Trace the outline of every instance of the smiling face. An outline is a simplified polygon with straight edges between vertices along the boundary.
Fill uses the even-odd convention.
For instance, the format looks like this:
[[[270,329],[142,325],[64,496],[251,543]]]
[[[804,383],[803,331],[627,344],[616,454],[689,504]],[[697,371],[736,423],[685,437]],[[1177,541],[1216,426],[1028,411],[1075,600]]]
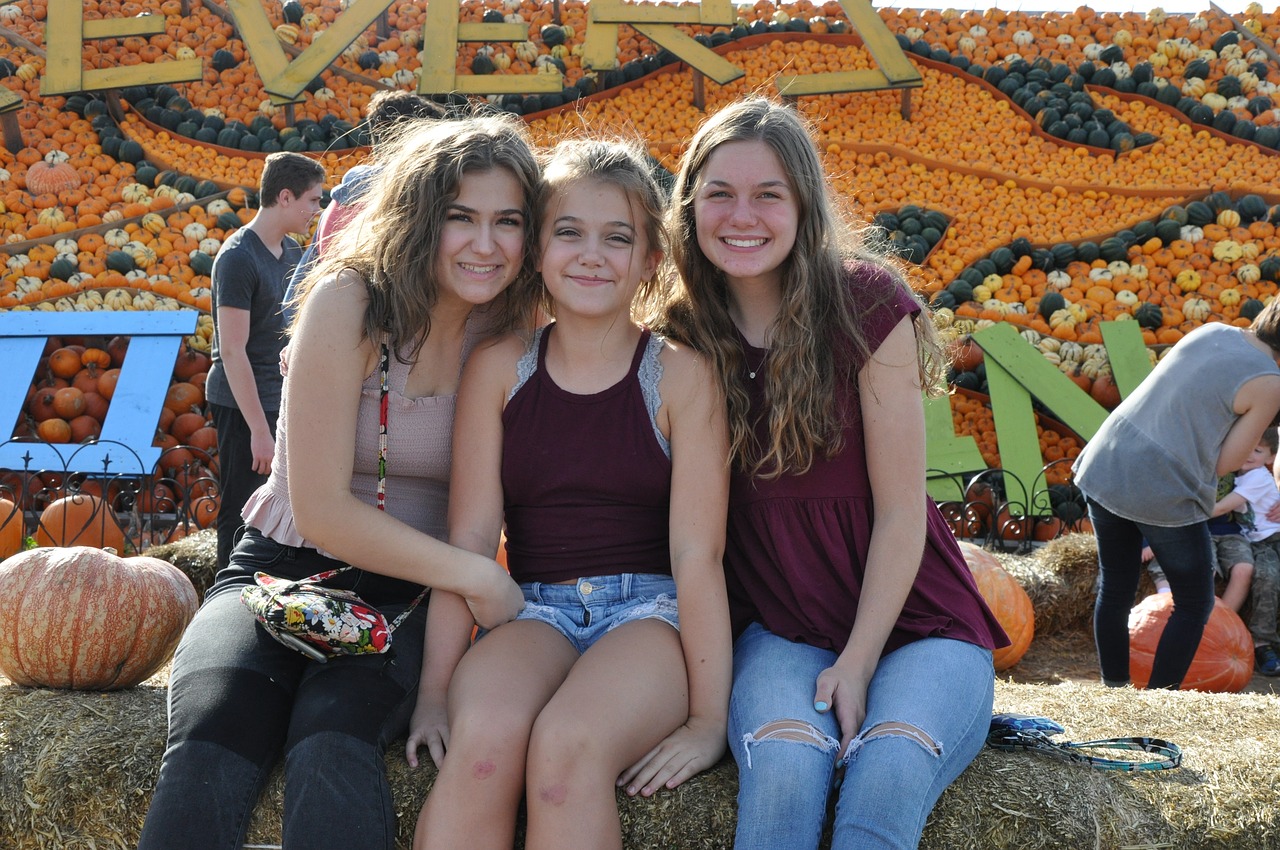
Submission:
[[[520,270],[524,252],[525,197],[516,177],[503,167],[464,175],[458,186],[458,194],[445,211],[437,262],[441,300],[454,299],[473,305],[489,302],[511,283]]]
[[[1249,471],[1260,468],[1269,468],[1275,463],[1275,456],[1266,442],[1259,442],[1241,465],[1241,471]]]
[[[786,172],[775,152],[764,141],[734,141],[721,144],[708,156],[695,189],[693,205],[698,243],[705,257],[724,273],[729,284],[763,281],[775,286],[780,285],[783,265],[795,244],[799,220],[798,202]]]
[[[569,313],[591,317],[629,315],[632,301],[641,282],[652,277],[661,259],[661,253],[650,247],[643,228],[635,219],[635,206],[625,191],[616,185],[588,178],[574,180],[553,190],[556,196],[549,202],[542,230],[539,270],[555,305],[556,316],[561,317]]]

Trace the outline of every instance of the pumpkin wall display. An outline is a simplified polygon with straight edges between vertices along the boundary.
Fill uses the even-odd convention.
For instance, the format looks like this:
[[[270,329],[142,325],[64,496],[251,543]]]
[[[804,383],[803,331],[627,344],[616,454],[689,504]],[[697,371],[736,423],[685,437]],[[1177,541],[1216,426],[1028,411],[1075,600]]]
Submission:
[[[111,552],[83,546],[35,548],[15,555],[0,563],[0,671],[17,685],[84,690],[114,690],[135,686],[150,677],[168,660],[199,605],[191,581],[173,565],[151,557],[120,558]]]
[[[901,253],[941,335],[965,355],[951,372],[956,386],[981,395],[986,376],[964,344],[969,335],[994,323],[1010,324],[1047,360],[1108,409],[1120,400],[1099,328],[1104,321],[1136,322],[1154,360],[1191,329],[1213,320],[1247,325],[1280,286],[1280,65],[1264,47],[1280,38],[1280,13],[1256,4],[1229,16],[1208,5],[1201,13],[1057,11],[875,9],[923,81],[911,94],[909,115],[899,90],[800,96],[793,101],[812,123],[827,171],[840,198]],[[18,151],[0,150],[0,310],[161,310],[187,306],[206,312],[189,346],[206,353],[211,335],[209,273],[223,239],[252,218],[263,160],[276,149],[305,153],[324,163],[330,187],[368,154],[362,111],[379,88],[414,89],[423,73],[423,31],[432,2],[396,0],[286,107],[273,103],[227,3],[142,0],[135,6],[165,22],[160,34],[83,42],[84,70],[198,59],[204,71],[197,81],[42,97],[47,9],[43,0],[15,0],[3,6],[3,26],[15,34],[0,62],[0,84],[20,98]],[[502,90],[514,75],[559,76],[559,91],[486,96],[492,107],[523,116],[535,141],[550,145],[569,134],[626,128],[640,137],[656,163],[671,172],[703,115],[745,94],[778,91],[778,76],[871,70],[877,66],[838,1],[736,3],[732,22],[677,27],[743,73],[723,86],[701,77],[627,23],[615,27],[617,67],[592,69],[583,64],[593,17],[589,0],[450,0],[461,23],[524,23],[529,38],[518,42],[460,42],[451,61],[460,79],[491,75]],[[33,414],[18,423],[18,434],[55,443],[91,439],[107,393],[87,391],[82,414],[75,394],[39,375]],[[276,37],[289,50],[306,50],[345,14],[340,0],[261,4]],[[974,437],[988,466],[1000,465],[994,422],[982,400],[953,398],[956,433]],[[1047,486],[1063,485],[1081,440],[1037,422]],[[159,426],[162,446],[184,452],[195,421],[188,406]],[[1012,538],[1046,536],[1056,527],[1049,516],[1005,523]],[[85,0],[85,18],[122,16],[115,0]]]
[[[1253,639],[1247,627],[1237,613],[1216,597],[1214,607],[1193,660],[1181,688],[1209,692],[1239,692],[1250,682],[1254,668]],[[1130,674],[1135,687],[1145,688],[1150,678],[1155,651],[1173,607],[1172,594],[1151,594],[1133,608],[1129,618],[1130,646]]]

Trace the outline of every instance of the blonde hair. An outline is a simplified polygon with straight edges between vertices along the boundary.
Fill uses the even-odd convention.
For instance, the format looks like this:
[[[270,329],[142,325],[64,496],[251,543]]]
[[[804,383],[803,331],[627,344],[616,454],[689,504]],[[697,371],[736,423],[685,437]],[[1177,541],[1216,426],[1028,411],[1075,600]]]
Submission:
[[[675,179],[668,216],[672,258],[680,277],[665,311],[663,330],[699,349],[712,359],[728,405],[732,455],[739,468],[765,478],[808,471],[817,455],[833,456],[843,448],[844,421],[836,403],[836,385],[856,385],[858,370],[871,354],[861,318],[903,294],[916,298],[907,285],[902,265],[889,253],[868,225],[845,220],[836,210],[809,127],[796,111],[757,96],[733,103],[706,120],[691,140]],[[764,379],[769,406],[767,444],[758,445],[745,384],[746,363],[740,339],[728,310],[728,292],[724,273],[707,259],[698,245],[694,205],[700,174],[717,146],[732,141],[760,141],[772,150],[787,173],[799,215],[795,244],[782,268],[782,304],[770,330],[771,355]],[[932,322],[916,319],[915,323],[921,384],[930,391],[941,391],[944,364]],[[875,268],[892,281],[873,297],[849,290],[850,266]]]
[[[412,344],[410,357],[415,358],[431,327],[431,314],[439,295],[437,263],[446,213],[466,176],[503,168],[515,178],[523,193],[524,257],[514,281],[492,302],[494,333],[531,326],[538,293],[536,269],[537,215],[541,189],[540,170],[523,124],[512,116],[493,114],[448,121],[409,122],[384,136],[374,153],[378,172],[355,218],[332,237],[320,259],[301,285],[295,301],[301,301],[318,280],[351,268],[365,279],[369,296],[364,323],[364,337],[374,340],[386,335],[393,352]]]
[[[619,140],[587,139],[565,139],[558,143],[544,162],[542,203],[539,212],[543,223],[554,219],[552,207],[556,202],[558,191],[580,180],[591,180],[618,188],[627,198],[636,222],[637,231],[645,235],[647,251],[661,251],[665,259],[652,279],[642,282],[633,300],[632,311],[634,317],[641,319],[655,312],[655,305],[666,297],[671,276],[665,263],[668,241],[664,222],[666,198],[642,152],[636,144]],[[544,287],[542,308],[554,317],[554,306]]]

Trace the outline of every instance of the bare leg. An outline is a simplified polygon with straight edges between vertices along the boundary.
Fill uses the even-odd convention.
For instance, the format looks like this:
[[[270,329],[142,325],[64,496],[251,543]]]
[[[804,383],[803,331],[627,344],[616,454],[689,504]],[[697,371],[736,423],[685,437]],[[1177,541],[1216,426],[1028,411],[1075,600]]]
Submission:
[[[1221,598],[1223,603],[1238,613],[1241,609],[1244,603],[1249,597],[1254,569],[1252,564],[1242,562],[1233,565],[1229,570],[1228,581]]]
[[[535,718],[560,685],[579,656],[570,643],[549,625],[529,620],[510,622],[489,633],[465,654],[452,679],[448,700],[450,731],[448,750],[434,785],[419,816],[414,839],[414,850],[506,848],[513,847],[516,817],[524,787],[526,752]]]
[[[616,778],[688,718],[688,684],[679,635],[669,624],[653,619],[627,623],[602,638],[578,660],[563,684],[539,715],[533,729],[528,756],[526,847],[532,850],[569,847],[620,848],[622,842],[615,795]]]

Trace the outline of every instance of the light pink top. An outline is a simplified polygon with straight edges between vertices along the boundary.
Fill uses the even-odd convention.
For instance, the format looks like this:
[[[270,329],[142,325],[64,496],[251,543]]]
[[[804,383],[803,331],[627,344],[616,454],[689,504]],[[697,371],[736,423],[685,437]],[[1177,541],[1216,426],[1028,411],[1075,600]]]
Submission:
[[[392,355],[389,370],[386,511],[395,518],[420,531],[442,540],[447,538],[446,519],[452,451],[452,433],[456,395],[409,398],[403,394],[410,366]],[[320,549],[298,534],[289,501],[288,476],[290,462],[286,424],[287,420],[287,392],[280,409],[273,466],[268,480],[248,500],[241,514],[245,522],[282,545]],[[379,421],[379,377],[377,369],[363,381],[357,417],[355,452],[351,492],[366,504],[375,504]],[[468,320],[462,355],[463,363],[488,324],[477,311]],[[325,462],[320,457],[311,462]]]

